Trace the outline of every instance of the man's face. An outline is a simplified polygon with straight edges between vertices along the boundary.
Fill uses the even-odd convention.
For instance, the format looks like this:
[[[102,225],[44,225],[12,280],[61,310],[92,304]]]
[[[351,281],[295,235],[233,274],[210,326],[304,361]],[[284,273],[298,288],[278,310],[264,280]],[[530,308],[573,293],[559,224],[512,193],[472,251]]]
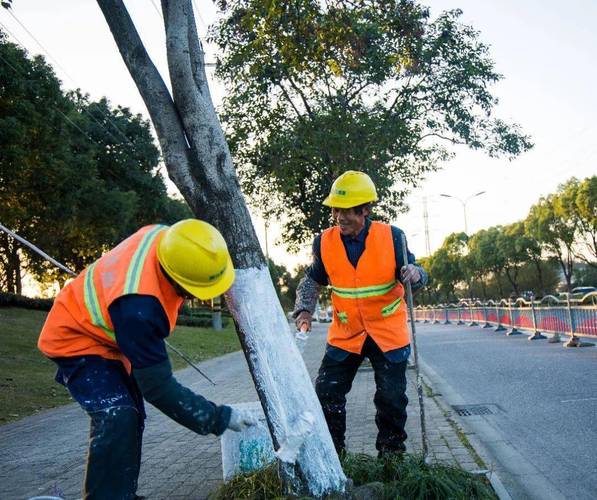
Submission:
[[[345,236],[357,236],[364,227],[365,225],[365,220],[369,213],[369,209],[367,207],[363,207],[361,213],[357,214],[354,208],[340,208],[332,207],[332,217],[334,221],[340,228],[341,234]]]

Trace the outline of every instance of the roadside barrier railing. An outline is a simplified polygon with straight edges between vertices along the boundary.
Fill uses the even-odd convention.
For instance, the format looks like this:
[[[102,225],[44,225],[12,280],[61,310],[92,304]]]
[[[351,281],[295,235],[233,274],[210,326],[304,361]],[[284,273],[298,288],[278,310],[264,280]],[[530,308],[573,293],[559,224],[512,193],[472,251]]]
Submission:
[[[565,347],[582,347],[595,345],[593,343],[583,342],[579,337],[597,337],[597,292],[592,292],[580,298],[571,299],[569,294],[563,299],[548,295],[539,300],[523,298],[480,301],[476,300],[464,300],[454,303],[425,306],[417,306],[414,311],[415,321],[420,322],[475,326],[486,328],[494,328],[495,333],[505,331],[508,336],[522,334],[521,330],[532,333],[527,340],[533,341],[547,338],[545,333],[550,334],[549,343],[560,343],[562,334],[570,337],[564,344]]]

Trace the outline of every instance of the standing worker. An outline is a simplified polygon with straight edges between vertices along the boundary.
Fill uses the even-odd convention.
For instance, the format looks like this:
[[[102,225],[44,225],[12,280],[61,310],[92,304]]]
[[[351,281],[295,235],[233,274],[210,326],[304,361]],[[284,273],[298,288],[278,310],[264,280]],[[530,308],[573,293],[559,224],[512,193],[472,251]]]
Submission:
[[[373,204],[378,199],[375,187],[368,174],[357,171],[347,171],[334,181],[330,194],[322,203],[331,208],[335,226],[326,230],[315,238],[313,244],[313,261],[298,287],[294,315],[298,329],[311,327],[312,317],[321,287],[327,285],[331,287],[333,318],[328,331],[327,344],[316,382],[316,391],[338,454],[345,452],[346,398],[358,369],[365,356],[370,360],[375,374],[376,390],[374,399],[378,431],[376,446],[380,457],[390,453],[404,452],[407,435],[405,431],[407,398],[406,393],[406,369],[410,345],[403,283],[410,282],[415,290],[427,284],[427,275],[421,267],[415,264],[414,254],[408,253],[408,263],[403,262],[401,237],[403,232],[394,226],[369,220]]]
[[[223,405],[218,406],[180,384],[173,376],[164,340],[174,329],[179,309],[185,298],[209,299],[224,293],[232,284],[235,274],[225,241],[217,229],[203,221],[188,218],[169,227],[158,225],[146,226],[125,240],[82,272],[59,293],[43,327],[38,343],[38,348],[58,365],[56,380],[65,387],[91,418],[90,437],[84,485],[84,499],[135,499],[140,468],[142,436],[145,415],[143,398],[181,425],[199,434],[222,434],[227,428],[237,431],[256,423],[250,415]]]

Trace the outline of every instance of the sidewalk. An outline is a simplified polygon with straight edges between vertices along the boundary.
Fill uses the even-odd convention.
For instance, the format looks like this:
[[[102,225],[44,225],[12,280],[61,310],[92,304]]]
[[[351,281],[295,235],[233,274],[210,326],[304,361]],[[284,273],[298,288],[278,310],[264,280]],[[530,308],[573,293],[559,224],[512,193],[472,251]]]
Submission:
[[[54,495],[69,499],[80,499],[88,432],[88,418],[78,406],[73,404],[0,427],[0,500],[25,499],[38,495]],[[173,422],[147,404],[148,415],[144,437],[139,493],[151,499],[202,499],[219,484],[222,475],[219,437],[211,436],[199,436]],[[235,403],[256,401],[257,397],[242,351],[204,362],[199,365],[216,383],[216,387],[211,386],[190,368],[176,373],[177,378],[193,390],[218,403]],[[372,368],[366,361],[361,367],[348,397],[347,410],[347,444],[349,451],[375,454],[376,431],[373,398],[375,387]],[[431,458],[435,461],[458,464],[468,470],[479,470],[475,458],[459,437],[458,428],[441,405],[441,400],[432,394],[425,394],[425,405],[427,429]],[[407,428],[409,452],[420,452],[421,446],[418,400],[416,390],[414,369],[406,371],[409,379],[408,394],[409,399]],[[305,350],[305,362],[314,380],[322,357],[327,326],[316,323]]]

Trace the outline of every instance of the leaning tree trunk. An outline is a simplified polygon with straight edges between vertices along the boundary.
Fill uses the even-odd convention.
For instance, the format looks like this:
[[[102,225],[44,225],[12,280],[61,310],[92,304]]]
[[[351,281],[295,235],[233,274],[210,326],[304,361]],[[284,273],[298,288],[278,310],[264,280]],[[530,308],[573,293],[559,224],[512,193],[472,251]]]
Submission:
[[[308,373],[292,338],[291,332],[277,297],[238,182],[227,144],[211,99],[204,67],[204,54],[197,34],[190,0],[162,0],[172,97],[149,57],[128,14],[122,0],[97,0],[127,67],[136,84],[147,107],[156,130],[169,176],[177,186],[196,216],[211,223],[221,231],[228,244],[236,271],[236,279],[226,297],[269,427],[276,450],[294,435],[302,422],[314,419],[311,433],[307,435],[294,465],[286,469],[298,477],[294,488],[314,496],[344,490],[346,479],[343,473]]]

